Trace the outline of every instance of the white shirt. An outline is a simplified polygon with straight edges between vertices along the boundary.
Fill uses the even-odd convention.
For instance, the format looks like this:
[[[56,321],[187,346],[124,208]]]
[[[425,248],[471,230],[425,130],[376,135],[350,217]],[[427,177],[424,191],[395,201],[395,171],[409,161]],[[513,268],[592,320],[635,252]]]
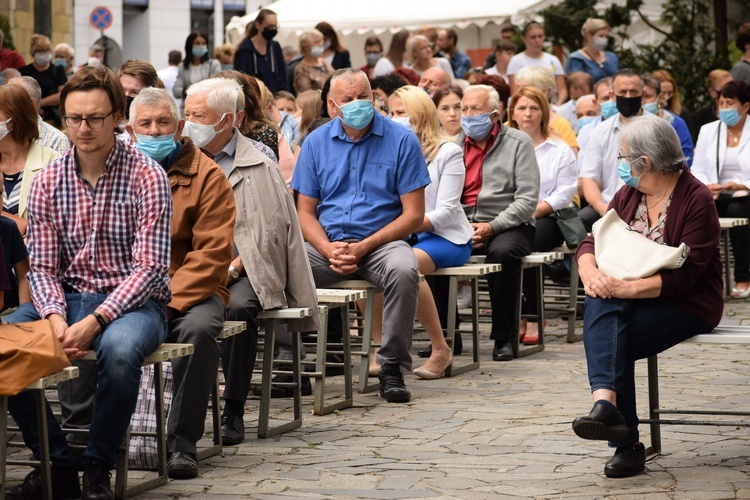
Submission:
[[[694,159],[691,170],[694,176],[706,184],[720,183],[719,179],[729,177],[723,173],[727,167],[729,152],[727,146],[727,126],[720,121],[716,120],[701,127],[695,149]],[[729,180],[750,187],[750,119],[746,119],[738,148],[737,158],[740,168]]]
[[[620,120],[622,116],[618,113],[601,123],[592,131],[586,148],[585,156],[580,170],[579,177],[601,181],[601,192],[604,203],[608,205],[614,195],[624,184],[619,175],[617,157],[620,151],[620,133],[624,125]]]
[[[178,73],[178,66],[169,66],[157,72],[158,76],[164,84],[167,91],[172,95],[174,84],[176,80]],[[176,99],[177,104],[179,109],[182,99]]]
[[[725,159],[723,167],[721,170],[718,183],[723,185],[724,184],[733,181],[738,178],[741,178],[742,172],[739,160],[739,146],[734,147],[727,147]]]
[[[582,167],[584,159],[585,153],[586,148],[591,134],[598,124],[600,124],[603,120],[602,116],[600,115],[586,125],[580,130],[578,132],[577,137],[577,141],[579,145],[578,164],[579,172]]]
[[[575,156],[571,148],[561,139],[548,138],[545,142],[534,148],[540,172],[539,202],[545,201],[555,210],[559,210],[569,206],[577,189],[577,164]]]
[[[498,76],[502,77],[505,81],[507,83],[509,83],[509,79],[507,75],[508,74],[501,74],[495,65],[491,67],[485,70],[485,74],[490,75]]]
[[[392,62],[386,57],[381,57],[378,61],[373,69],[372,74],[373,78],[386,75],[392,72],[396,69]]]
[[[522,52],[513,56],[510,61],[507,70],[507,75],[515,75],[521,68],[529,66],[536,67],[546,67],[553,70],[554,75],[563,75],[565,74],[561,63],[558,58],[543,51],[541,58],[532,58]]]
[[[554,106],[555,110],[559,116],[563,118],[568,121],[572,128],[575,133],[578,134],[578,121],[576,111],[576,101],[571,99],[559,106]]]
[[[474,233],[461,205],[460,200],[463,193],[465,176],[465,168],[462,148],[454,142],[445,142],[440,148],[436,157],[427,166],[431,182],[425,189],[425,215],[430,221],[434,228],[432,232],[458,245],[466,244]]]

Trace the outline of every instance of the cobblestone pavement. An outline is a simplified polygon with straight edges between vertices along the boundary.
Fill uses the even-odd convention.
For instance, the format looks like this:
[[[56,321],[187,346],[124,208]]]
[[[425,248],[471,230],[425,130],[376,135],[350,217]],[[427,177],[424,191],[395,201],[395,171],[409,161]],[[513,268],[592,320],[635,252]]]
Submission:
[[[565,343],[565,322],[558,318],[549,319],[545,351],[506,363],[491,362],[491,345],[485,330],[481,340],[481,369],[452,378],[425,382],[410,374],[404,378],[414,397],[409,404],[389,404],[375,394],[355,394],[355,407],[325,416],[311,416],[311,397],[305,397],[303,427],[275,438],[258,440],[255,433],[257,401],[250,400],[245,420],[249,436],[245,442],[201,463],[198,479],[172,482],[137,498],[231,499],[236,498],[364,498],[387,499],[416,498],[676,498],[695,499],[750,498],[750,431],[743,427],[662,426],[663,454],[647,462],[647,472],[628,479],[606,479],[602,468],[613,452],[603,442],[579,440],[571,431],[571,419],[589,412],[592,403],[588,390],[583,345]],[[660,357],[662,406],[709,409],[747,408],[750,402],[750,358],[746,349],[735,346],[679,345]],[[725,324],[750,324],[750,303],[731,302],[725,309]],[[645,361],[637,365],[640,416],[645,417],[647,409]],[[10,468],[9,479],[21,479],[28,469]],[[327,379],[334,391],[342,392],[342,377]],[[649,445],[648,425],[641,425],[642,440]],[[133,483],[150,473],[130,472]]]

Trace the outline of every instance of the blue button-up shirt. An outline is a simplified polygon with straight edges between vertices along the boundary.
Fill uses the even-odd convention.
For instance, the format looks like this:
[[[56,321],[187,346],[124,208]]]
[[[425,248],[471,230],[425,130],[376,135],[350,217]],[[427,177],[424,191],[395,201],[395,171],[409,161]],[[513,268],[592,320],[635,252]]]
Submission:
[[[400,196],[424,187],[431,182],[418,139],[412,131],[402,125],[389,121],[376,112],[369,131],[356,143],[347,136],[339,119],[335,119],[311,133],[305,141],[296,165],[291,185],[292,189],[306,196],[320,201],[317,210],[318,218],[330,241],[365,239],[399,217],[403,211]]]

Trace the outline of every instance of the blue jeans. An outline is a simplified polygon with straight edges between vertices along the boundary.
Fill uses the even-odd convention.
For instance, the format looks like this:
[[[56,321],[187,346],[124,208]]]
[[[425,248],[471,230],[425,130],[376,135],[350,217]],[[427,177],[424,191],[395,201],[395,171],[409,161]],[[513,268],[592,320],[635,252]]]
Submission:
[[[714,326],[703,323],[676,306],[670,300],[662,298],[625,300],[621,299],[603,299],[586,297],[584,312],[584,332],[583,337],[591,390],[606,389],[616,392],[618,409],[622,413],[631,433],[621,441],[608,443],[613,447],[633,444],[639,441],[635,386],[635,361],[660,353],[695,335],[710,332]]]
[[[98,382],[88,444],[83,457],[89,463],[113,468],[136,405],[142,362],[166,339],[167,325],[164,303],[151,298],[142,306],[125,314],[111,323],[102,334],[97,335],[89,348],[96,352],[98,375]],[[39,439],[33,393],[23,392],[9,399],[9,411],[20,428],[26,445],[31,449],[35,458],[39,458]],[[69,325],[79,321],[92,312],[107,298],[106,294],[77,293],[65,295],[68,311],[66,320]],[[63,433],[47,404],[49,441],[51,460],[55,465],[71,465],[71,456]],[[32,303],[25,303],[5,319],[9,323],[40,320],[40,316]]]

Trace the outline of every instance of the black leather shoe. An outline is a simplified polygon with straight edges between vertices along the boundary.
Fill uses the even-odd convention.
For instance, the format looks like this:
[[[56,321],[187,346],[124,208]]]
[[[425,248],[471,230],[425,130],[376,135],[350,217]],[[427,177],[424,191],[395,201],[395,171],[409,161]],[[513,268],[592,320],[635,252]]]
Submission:
[[[386,399],[387,402],[391,402],[402,403],[410,401],[411,394],[404,384],[403,377],[398,367],[394,368],[382,366],[379,376],[380,386],[380,396]]]
[[[513,358],[513,350],[511,342],[507,342],[502,344],[496,345],[493,350],[492,357],[493,361],[511,361]]]
[[[294,378],[290,375],[277,375],[272,380],[271,398],[289,398],[294,396],[293,387],[280,387],[272,385],[275,383],[292,383]],[[308,396],[312,394],[312,388],[310,378],[306,376],[301,376],[301,396]],[[253,395],[257,397],[261,397],[261,386],[258,385],[253,388]]]
[[[462,338],[460,333],[456,331],[454,339],[455,345],[453,350],[453,355],[462,355]],[[432,353],[432,347],[431,345],[425,348],[417,350],[418,357],[425,358],[429,358]]]
[[[221,431],[222,445],[227,446],[237,445],[244,441],[245,432],[244,423],[242,416],[236,415],[225,408],[222,413],[221,420]]]
[[[617,448],[613,457],[605,464],[604,471],[606,477],[613,478],[623,478],[637,475],[645,470],[645,446],[641,443],[634,444]]]
[[[81,493],[78,475],[76,469],[72,467],[53,467],[51,468],[53,496],[54,500],[65,500],[80,499]],[[6,489],[5,494],[7,499],[43,499],[42,488],[41,473],[39,469],[33,469],[26,477],[22,483],[13,487]]]
[[[84,500],[109,500],[113,499],[113,495],[110,483],[110,470],[99,465],[87,465],[84,472],[83,479],[83,490],[81,498]]]
[[[616,407],[606,401],[600,400],[595,403],[589,415],[577,418],[573,421],[572,426],[575,433],[581,438],[591,440],[596,440],[617,441],[625,438],[629,432],[628,427],[622,415]]]
[[[197,477],[198,473],[198,465],[196,455],[188,452],[173,452],[171,457],[168,462],[167,472],[169,477],[173,479],[191,479]]]

